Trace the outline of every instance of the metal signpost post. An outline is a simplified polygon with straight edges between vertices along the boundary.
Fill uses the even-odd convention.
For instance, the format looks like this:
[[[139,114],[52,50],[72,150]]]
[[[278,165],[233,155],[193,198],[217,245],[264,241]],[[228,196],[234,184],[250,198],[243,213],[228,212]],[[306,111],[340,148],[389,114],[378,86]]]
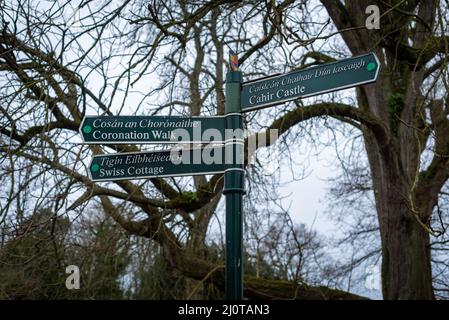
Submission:
[[[296,99],[375,82],[380,69],[380,62],[374,53],[368,54],[281,75],[277,75],[254,80],[242,84],[242,74],[238,69],[238,60],[236,55],[231,52],[230,59],[231,70],[226,75],[226,87],[225,116],[205,117],[134,116],[86,116],[81,123],[80,132],[84,143],[95,144],[145,143],[220,142],[221,145],[201,148],[110,154],[94,156],[89,167],[89,175],[94,182],[102,181],[224,173],[224,192],[226,199],[226,299],[235,300],[243,300],[243,266],[242,253],[243,221],[242,200],[244,192],[244,149],[242,113],[279,104]]]
[[[233,300],[241,300],[243,297],[243,272],[242,249],[243,227],[243,214],[242,210],[244,189],[243,146],[243,119],[240,110],[240,96],[242,77],[241,71],[231,71],[227,73],[226,82],[226,91],[225,112],[228,116],[227,129],[236,130],[237,134],[235,141],[227,141],[227,145],[232,144],[232,162],[230,167],[226,170],[224,180],[224,192],[226,199],[226,293],[226,299]]]

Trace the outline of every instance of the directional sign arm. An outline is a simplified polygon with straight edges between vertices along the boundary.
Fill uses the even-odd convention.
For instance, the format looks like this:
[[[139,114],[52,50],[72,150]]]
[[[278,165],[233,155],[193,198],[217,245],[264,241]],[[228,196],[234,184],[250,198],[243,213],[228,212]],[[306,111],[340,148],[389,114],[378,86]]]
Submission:
[[[120,153],[108,155],[100,155],[94,156],[89,167],[89,174],[92,181],[105,181],[168,177],[179,176],[186,176],[222,173],[226,170],[227,166],[225,156],[225,147],[221,146],[215,146],[213,147],[175,150],[144,152]]]
[[[242,111],[245,112],[275,105],[300,98],[303,98],[352,87],[365,84],[371,83],[376,81],[380,70],[380,63],[377,57],[373,52],[365,55],[342,60],[276,76],[254,80],[244,83],[242,87],[241,103]]]
[[[225,126],[225,116],[198,117],[148,116],[85,116],[80,126],[79,130],[84,143],[93,144],[142,144],[147,143],[168,144],[185,143],[218,142],[223,141]]]

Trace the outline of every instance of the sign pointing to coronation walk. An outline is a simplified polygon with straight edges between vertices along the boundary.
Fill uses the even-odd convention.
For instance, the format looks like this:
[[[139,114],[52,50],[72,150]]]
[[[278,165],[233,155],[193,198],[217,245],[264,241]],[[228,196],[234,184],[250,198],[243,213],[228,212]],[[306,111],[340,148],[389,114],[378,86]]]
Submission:
[[[81,123],[80,130],[84,143],[95,144],[115,144],[132,143],[136,144],[153,143],[172,143],[187,142],[191,143],[210,142],[222,142],[224,136],[226,117],[222,116],[196,117],[154,116],[86,116]]]
[[[98,155],[94,156],[89,167],[89,174],[93,182],[106,181],[149,178],[162,177],[202,175],[223,173],[230,164],[243,161],[242,152],[235,152],[231,145],[220,145],[211,147],[187,149],[175,148],[170,150],[124,153],[119,153],[107,155]]]
[[[242,112],[246,112],[271,106],[297,99],[339,90],[373,82],[376,81],[379,71],[379,60],[373,52],[368,54],[314,67],[279,75],[272,76],[254,80],[242,84],[241,97],[241,108]]]

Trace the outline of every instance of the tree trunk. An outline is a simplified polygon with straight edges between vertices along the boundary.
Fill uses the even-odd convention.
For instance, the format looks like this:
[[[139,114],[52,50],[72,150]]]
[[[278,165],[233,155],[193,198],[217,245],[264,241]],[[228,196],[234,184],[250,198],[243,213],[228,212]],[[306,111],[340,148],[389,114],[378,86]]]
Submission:
[[[382,289],[384,299],[434,299],[430,259],[429,233],[418,221],[416,216],[410,211],[401,195],[398,193],[399,189],[395,181],[390,180],[385,182],[389,194],[384,198],[379,200],[380,210],[380,224],[382,247]]]
[[[384,299],[434,299],[430,258],[429,233],[423,225],[427,224],[433,206],[429,206],[425,211],[414,212],[411,208],[410,200],[411,184],[400,164],[400,158],[397,144],[380,147],[379,143],[374,141],[369,135],[365,134],[366,147],[373,177],[373,187],[378,215],[380,230],[382,250],[382,290]],[[411,147],[401,146],[403,150]]]
[[[381,71],[375,84],[363,86],[357,90],[358,107],[367,114],[375,116],[385,128],[383,136],[366,128],[362,128],[371,172],[382,243],[382,290],[385,299],[434,299],[430,258],[429,235],[426,229],[429,224],[430,216],[437,201],[439,191],[449,178],[447,166],[440,158],[448,152],[446,115],[441,108],[429,107],[425,105],[431,100],[424,85],[426,78],[426,64],[439,53],[447,54],[447,48],[438,49],[436,44],[430,46],[432,38],[437,44],[440,40],[435,35],[434,27],[439,6],[437,1],[375,1],[381,12],[381,28],[377,30],[361,28],[366,21],[365,9],[374,2],[369,0],[349,1],[320,0],[341,33],[341,36],[353,55],[374,51],[377,55],[381,64]],[[428,141],[428,134],[432,131],[435,141],[440,141],[435,148],[431,168],[419,172],[421,155]],[[419,18],[419,24],[411,20],[411,16]],[[430,110],[431,125],[428,124]]]
[[[291,281],[286,281],[262,279],[249,276],[244,276],[244,297],[249,299],[260,300],[298,299],[299,300],[367,300],[367,298],[336,289],[332,289],[322,286],[315,287],[304,284]],[[175,268],[182,272],[185,276],[212,284],[224,291],[225,287],[225,273],[224,266],[215,265],[210,263],[205,260],[190,256],[178,250],[173,250],[169,260]]]

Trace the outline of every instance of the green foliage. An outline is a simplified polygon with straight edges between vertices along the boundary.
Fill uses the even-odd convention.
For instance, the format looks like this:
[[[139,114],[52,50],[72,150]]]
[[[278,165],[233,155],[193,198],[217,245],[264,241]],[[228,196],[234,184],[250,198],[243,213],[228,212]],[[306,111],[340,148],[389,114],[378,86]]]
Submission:
[[[260,278],[275,280],[289,280],[288,275],[279,268],[269,263],[265,254],[262,254],[256,258],[251,258],[247,251],[244,255],[245,267],[245,274]]]
[[[164,258],[158,253],[147,256],[150,260],[145,265],[141,265],[139,269],[135,272],[134,277],[136,277],[136,291],[132,294],[130,298],[135,299],[153,299],[157,300],[178,299],[182,298],[183,290],[182,281],[183,277],[169,266]]]
[[[84,245],[78,249],[75,254],[76,263],[72,263],[80,266],[82,285],[79,291],[80,298],[97,299],[119,299],[123,298],[122,280],[126,273],[126,270],[130,262],[128,246],[130,241],[123,233],[123,231],[112,219],[103,217],[87,221],[87,225],[91,225],[90,229],[80,243]]]
[[[94,219],[87,221],[83,221],[84,224],[71,225],[69,219],[55,216],[51,210],[45,209],[34,213],[15,227],[14,235],[7,240],[0,252],[0,299],[119,299],[123,297],[121,281],[129,263],[129,255],[126,245],[126,239],[123,235],[120,228],[110,219]],[[68,290],[64,284],[68,276],[64,271],[68,265],[77,265],[80,270],[80,290]]]
[[[184,198],[188,200],[190,202],[194,202],[198,201],[198,197],[197,192],[187,191],[188,192],[183,192],[183,194]]]
[[[15,237],[9,240],[2,249],[0,255],[0,299],[50,299],[63,296],[68,291],[65,287],[65,268],[62,261],[64,254],[63,242],[68,230],[68,223],[67,219],[55,217],[50,210],[45,209],[35,213],[18,225],[14,231]]]
[[[171,267],[163,255],[163,251],[159,245],[147,239],[136,239],[137,244],[135,249],[137,261],[133,262],[134,268],[132,271],[133,282],[133,286],[128,294],[128,298],[135,299],[149,299],[153,300],[180,299],[185,299],[191,294],[192,287],[188,285],[194,283],[194,287],[199,282],[188,279],[179,272]],[[225,294],[210,284],[204,284],[196,293],[203,299],[223,299]],[[208,261],[219,264],[224,264],[222,250],[213,243],[206,248],[206,255]]]
[[[178,299],[185,299],[191,295],[195,298],[210,299],[224,299],[224,293],[213,285],[189,279],[171,267],[166,258],[162,247],[152,240],[139,237],[128,237],[120,227],[99,208],[87,210],[87,218],[80,217],[73,222],[67,217],[58,217],[50,210],[46,209],[32,214],[22,222],[16,226],[12,236],[6,239],[0,251],[0,299]],[[265,246],[257,255],[245,248],[244,256],[245,274],[267,279],[284,280],[289,278],[288,271],[279,262],[274,261],[268,251],[278,250],[278,244],[273,242],[271,236],[266,239]],[[219,242],[211,241],[204,248],[204,259],[216,265],[224,265],[225,250]],[[64,284],[68,276],[64,269],[69,265],[77,265],[80,271],[80,290],[68,290]],[[188,194],[194,198],[194,192]]]
[[[405,100],[404,94],[398,92],[391,94],[388,105],[388,110],[390,117],[390,127],[393,132],[396,136],[398,128],[399,124],[399,119],[400,115],[404,108],[404,104]]]

